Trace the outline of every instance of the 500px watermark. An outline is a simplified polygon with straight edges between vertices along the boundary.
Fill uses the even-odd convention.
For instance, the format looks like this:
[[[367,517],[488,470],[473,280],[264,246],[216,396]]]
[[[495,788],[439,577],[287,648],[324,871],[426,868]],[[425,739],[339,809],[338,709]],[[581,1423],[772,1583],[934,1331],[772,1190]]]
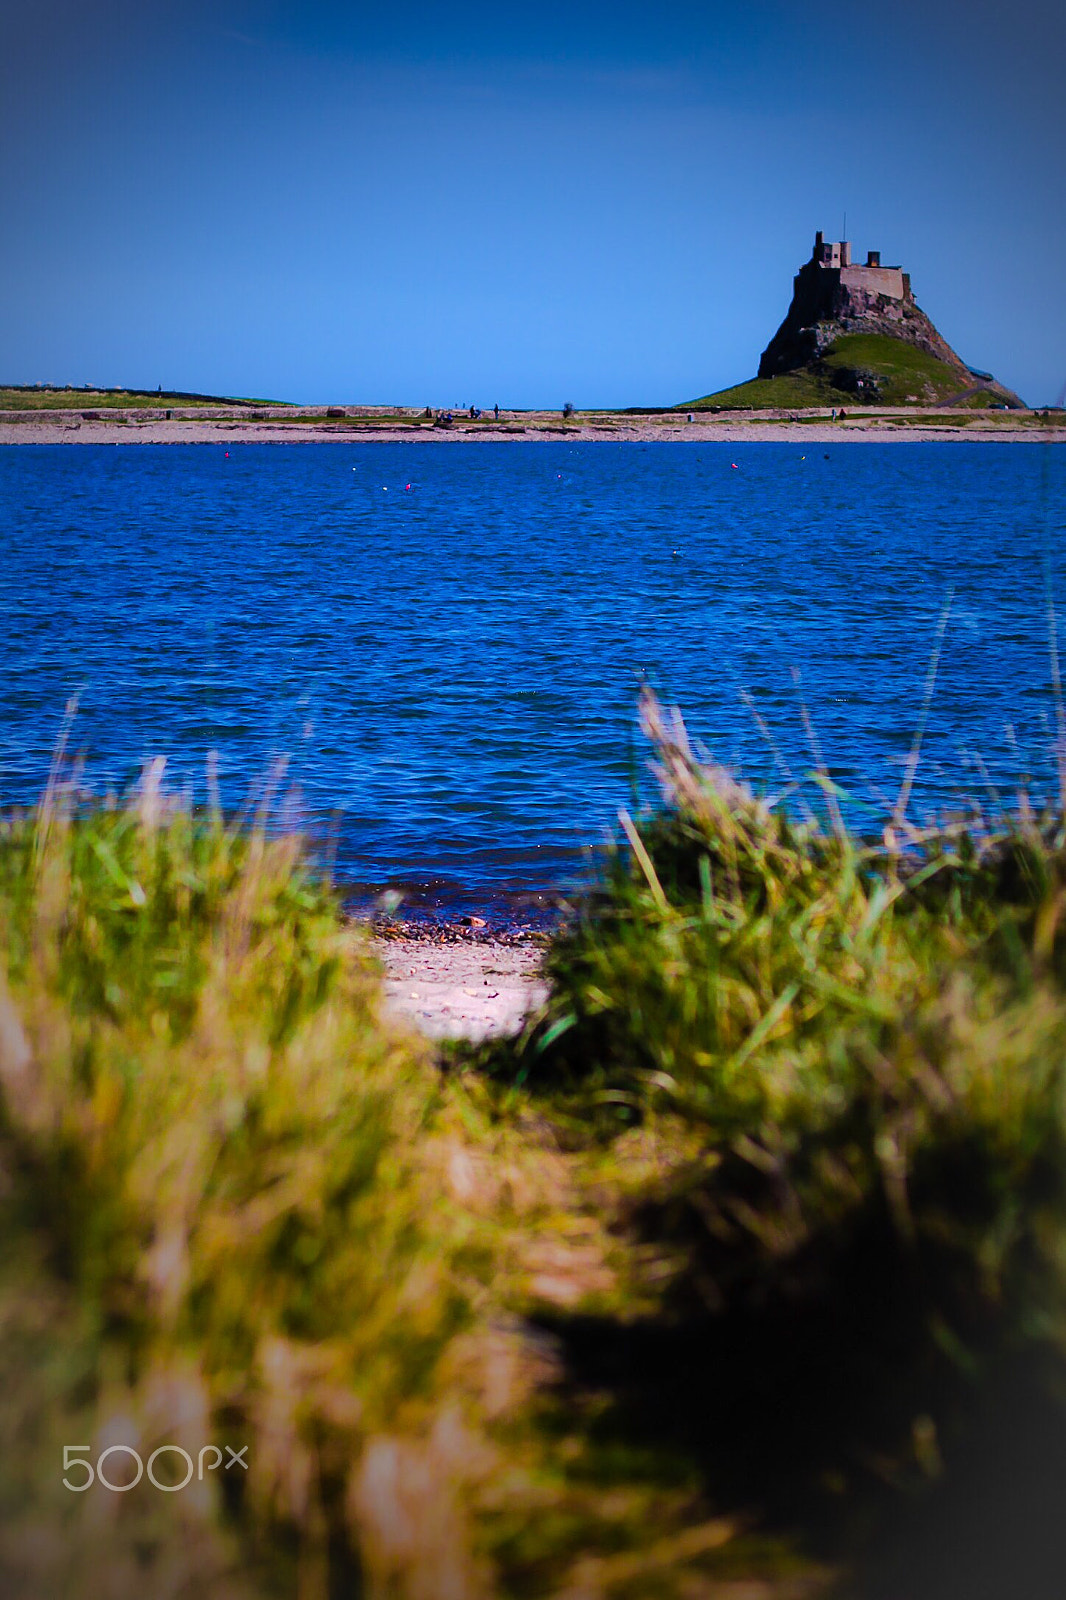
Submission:
[[[145,1463],[138,1451],[127,1444],[114,1444],[101,1451],[93,1464],[91,1445],[66,1445],[63,1451],[63,1473],[78,1473],[75,1481],[65,1474],[61,1481],[68,1490],[78,1493],[85,1492],[96,1482],[112,1493],[125,1493],[136,1487],[146,1474],[149,1482],[161,1492],[172,1493],[185,1489],[194,1477],[202,1482],[206,1473],[221,1469],[228,1472],[236,1466],[248,1472],[247,1445],[235,1450],[229,1446],[206,1445],[199,1450],[196,1460],[182,1446],[166,1443],[153,1450]],[[124,1458],[127,1464],[125,1472],[120,1472],[117,1459],[114,1466],[105,1468],[112,1458]],[[184,1465],[184,1476],[180,1476],[176,1458]],[[162,1472],[164,1459],[167,1464],[162,1478],[157,1472],[157,1463]],[[223,1449],[227,1458],[223,1463]]]

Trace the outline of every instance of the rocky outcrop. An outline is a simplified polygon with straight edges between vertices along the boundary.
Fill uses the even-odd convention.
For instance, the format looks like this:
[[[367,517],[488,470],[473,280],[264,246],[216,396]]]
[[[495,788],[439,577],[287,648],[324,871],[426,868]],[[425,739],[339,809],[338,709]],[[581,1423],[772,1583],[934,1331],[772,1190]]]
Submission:
[[[818,234],[813,257],[795,275],[792,301],[784,320],[760,358],[758,377],[762,379],[803,370],[826,379],[842,390],[875,400],[880,386],[876,373],[834,364],[832,372],[823,366],[822,358],[844,334],[872,334],[899,340],[924,352],[958,375],[958,393],[974,392],[974,375],[915,301],[908,274],[897,268],[882,268],[876,255],[867,266],[852,265],[847,243],[826,246]],[[991,378],[981,386],[1011,406],[1022,406],[1018,397]]]
[[[961,384],[969,381],[967,366],[941,335],[913,298],[908,274],[900,274],[903,290],[902,297],[869,290],[858,281],[867,269],[825,267],[811,260],[795,276],[793,298],[786,317],[760,358],[758,377],[764,378],[811,365],[844,333],[871,333],[902,339],[959,371]]]

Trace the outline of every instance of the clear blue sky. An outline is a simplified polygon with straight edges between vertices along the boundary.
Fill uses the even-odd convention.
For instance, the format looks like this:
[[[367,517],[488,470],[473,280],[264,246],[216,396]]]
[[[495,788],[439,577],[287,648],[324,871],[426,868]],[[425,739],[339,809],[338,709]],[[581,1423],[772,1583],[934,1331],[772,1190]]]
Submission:
[[[281,3],[277,0],[3,0],[0,22],[0,380],[117,383],[310,400],[580,406],[675,403],[753,375],[759,354],[786,310],[793,275],[819,226],[837,238],[846,207],[851,240],[909,268],[919,301],[968,363],[989,368],[1034,404],[1056,399],[1066,379],[1066,115],[1066,8],[1063,4],[894,0],[890,3],[566,3]]]

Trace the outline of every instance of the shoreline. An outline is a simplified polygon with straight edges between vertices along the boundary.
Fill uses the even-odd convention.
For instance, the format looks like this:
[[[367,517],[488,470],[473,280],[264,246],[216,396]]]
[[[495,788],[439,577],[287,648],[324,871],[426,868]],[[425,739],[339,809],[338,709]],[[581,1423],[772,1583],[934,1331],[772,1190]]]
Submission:
[[[0,446],[82,446],[297,444],[445,444],[674,443],[707,444],[779,443],[817,445],[848,443],[1066,443],[1066,418],[1049,422],[1029,414],[991,417],[975,412],[945,413],[943,423],[926,416],[913,419],[908,414],[848,415],[843,421],[813,416],[806,420],[771,414],[751,414],[741,418],[685,421],[684,415],[587,418],[564,424],[547,413],[529,414],[525,420],[497,424],[459,421],[446,430],[425,422],[393,423],[369,419],[334,422],[316,416],[286,421],[221,418],[142,419],[136,416],[96,419],[0,415]]]
[[[352,925],[369,937],[371,950],[383,969],[383,1013],[388,1019],[438,1044],[455,1039],[477,1044],[519,1032],[526,1020],[548,997],[542,965],[552,938],[575,908],[573,897],[532,891],[485,895],[417,897],[391,911],[374,902],[347,899],[346,910]]]
[[[528,1014],[544,1002],[548,992],[541,970],[548,936],[516,936],[486,929],[445,927],[433,933],[405,928],[402,924],[379,927],[370,924],[371,948],[384,969],[384,1015],[436,1042],[459,1038],[474,1043],[519,1032]]]

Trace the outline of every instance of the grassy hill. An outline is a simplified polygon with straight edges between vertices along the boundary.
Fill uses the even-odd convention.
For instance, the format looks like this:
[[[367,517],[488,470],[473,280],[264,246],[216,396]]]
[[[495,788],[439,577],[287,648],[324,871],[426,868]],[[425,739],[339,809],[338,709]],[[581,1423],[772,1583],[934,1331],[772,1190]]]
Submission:
[[[196,406],[203,405],[274,405],[286,402],[169,391],[141,391],[118,388],[91,388],[0,385],[0,410],[78,410],[88,407],[95,409],[130,409],[153,408],[166,405]]]
[[[817,362],[808,367],[761,380],[757,378],[688,403],[687,409],[797,408],[876,403],[894,405],[955,403],[979,409],[1003,403],[1004,392],[995,386],[982,387],[979,381],[905,341],[878,334],[846,334],[839,337]],[[856,387],[860,377],[864,382],[864,392]]]

